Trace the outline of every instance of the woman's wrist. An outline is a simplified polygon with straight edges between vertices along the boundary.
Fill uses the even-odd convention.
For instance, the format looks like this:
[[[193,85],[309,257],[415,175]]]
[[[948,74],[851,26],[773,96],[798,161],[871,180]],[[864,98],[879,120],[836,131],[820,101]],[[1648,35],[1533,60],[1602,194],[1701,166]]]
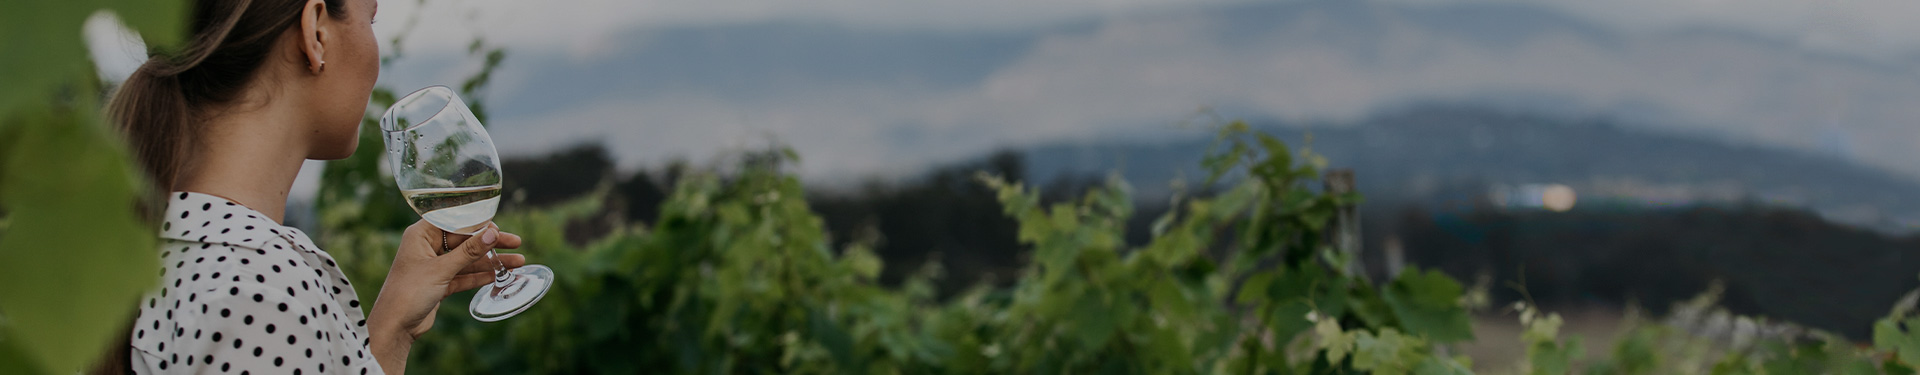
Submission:
[[[404,329],[399,327],[381,327],[383,328],[370,329],[369,333],[372,337],[372,341],[369,346],[383,344],[399,348],[410,348],[415,340],[411,333]]]
[[[406,328],[395,325],[391,319],[381,319],[375,316],[369,316],[369,331],[370,339],[369,348],[384,371],[389,374],[399,374],[403,373],[411,347],[416,338]]]

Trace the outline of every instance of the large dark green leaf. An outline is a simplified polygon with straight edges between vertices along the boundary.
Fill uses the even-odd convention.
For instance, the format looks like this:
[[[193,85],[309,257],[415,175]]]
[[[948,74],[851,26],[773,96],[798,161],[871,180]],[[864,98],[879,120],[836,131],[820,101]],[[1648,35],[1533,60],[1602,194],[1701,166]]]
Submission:
[[[90,364],[127,322],[140,292],[154,283],[157,264],[152,235],[139,222],[133,207],[140,184],[130,168],[126,154],[97,118],[96,81],[83,38],[82,24],[97,12],[110,11],[152,43],[163,46],[179,39],[184,14],[181,0],[75,0],[71,1],[13,1],[0,3],[0,135],[0,211],[6,212],[7,225],[0,232],[0,326],[5,342],[6,371],[68,373]]]
[[[9,122],[0,175],[0,205],[8,209],[10,225],[0,237],[0,311],[6,318],[7,337],[49,372],[61,373],[86,366],[126,324],[141,292],[155,283],[159,266],[153,238],[134,214],[136,182],[123,151],[83,112],[75,113],[33,112]]]

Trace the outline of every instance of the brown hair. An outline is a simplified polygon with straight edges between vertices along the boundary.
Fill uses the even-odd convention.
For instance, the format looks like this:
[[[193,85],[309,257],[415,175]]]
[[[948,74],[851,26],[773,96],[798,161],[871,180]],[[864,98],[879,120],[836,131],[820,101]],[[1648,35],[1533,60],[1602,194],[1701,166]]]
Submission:
[[[149,58],[116,91],[109,105],[108,115],[128,144],[137,164],[154,187],[143,204],[149,223],[158,226],[157,217],[165,208],[163,195],[170,191],[178,181],[179,175],[193,157],[191,151],[207,111],[214,106],[231,102],[254,77],[284,33],[297,25],[307,1],[298,0],[196,0],[191,3],[190,36],[184,45],[173,48],[149,48]],[[128,372],[131,322],[94,372],[103,374]],[[333,18],[345,18],[347,0],[325,0],[324,4]]]
[[[192,17],[189,21],[191,35],[185,45],[173,49],[149,48],[150,59],[140,66],[117,90],[109,106],[109,116],[125,137],[138,164],[162,195],[172,189],[183,168],[192,157],[190,151],[199,130],[195,125],[205,119],[205,111],[215,105],[231,102],[250,81],[285,31],[296,26],[306,1],[297,0],[199,0],[192,3]],[[337,19],[345,16],[345,0],[324,0],[329,13]]]

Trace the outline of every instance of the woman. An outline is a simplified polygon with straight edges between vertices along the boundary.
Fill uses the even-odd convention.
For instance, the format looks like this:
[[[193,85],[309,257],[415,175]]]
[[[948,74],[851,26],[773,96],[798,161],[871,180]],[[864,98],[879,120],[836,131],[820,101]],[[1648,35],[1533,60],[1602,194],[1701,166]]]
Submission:
[[[378,73],[378,46],[371,29],[377,0],[198,0],[192,5],[191,39],[182,49],[156,54],[126,81],[113,100],[111,113],[147,174],[166,195],[150,203],[165,207],[160,222],[163,287],[144,298],[131,332],[128,364],[134,373],[347,374],[403,373],[412,341],[431,327],[439,301],[452,293],[476,288],[490,281],[493,261],[483,255],[491,248],[518,248],[520,238],[491,228],[472,238],[446,236],[431,225],[417,223],[407,229],[377,303],[364,316],[353,287],[331,258],[298,229],[281,225],[287,192],[304,159],[343,159],[355,152],[359,124]],[[513,268],[526,263],[519,255],[501,255],[500,261]]]

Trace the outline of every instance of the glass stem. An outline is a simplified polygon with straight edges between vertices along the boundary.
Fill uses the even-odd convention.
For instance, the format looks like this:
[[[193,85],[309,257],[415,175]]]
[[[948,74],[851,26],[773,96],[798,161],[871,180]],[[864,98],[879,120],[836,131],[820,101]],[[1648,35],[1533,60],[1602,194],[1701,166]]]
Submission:
[[[511,274],[501,261],[495,255],[494,250],[489,250],[486,254],[487,258],[494,264],[494,270],[495,276],[493,286],[496,291],[504,289],[510,284],[511,278]]]

